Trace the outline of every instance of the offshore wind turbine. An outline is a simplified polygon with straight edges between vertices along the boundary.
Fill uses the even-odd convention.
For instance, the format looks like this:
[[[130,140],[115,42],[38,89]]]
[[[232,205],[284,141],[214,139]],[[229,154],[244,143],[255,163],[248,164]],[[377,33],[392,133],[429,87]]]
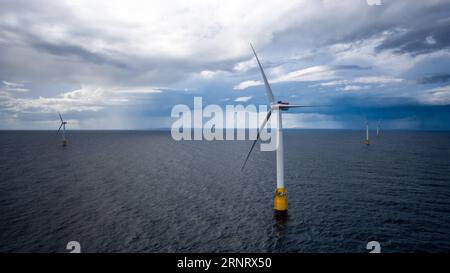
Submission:
[[[276,142],[277,146],[276,153],[276,187],[274,201],[274,209],[276,213],[286,214],[288,207],[284,176],[284,147],[283,142],[282,119],[282,111],[286,111],[291,108],[308,107],[303,105],[292,105],[287,102],[279,101],[275,102],[272,90],[263,69],[258,57],[252,45],[250,44],[251,47],[258,64],[264,83],[267,97],[270,105],[270,109],[261,125],[256,138],[254,141],[242,167],[243,171],[252,151],[260,137],[260,133],[264,128],[272,114],[272,112],[277,120],[276,137]]]
[[[369,136],[369,124],[367,118],[365,121],[366,133],[366,137],[364,143],[364,144],[369,145],[370,145]]]
[[[60,113],[58,112],[59,117],[61,121],[61,124],[58,130],[57,135],[60,131],[62,127],[63,128],[62,135],[62,144],[64,147],[67,146],[66,131],[66,126],[67,122],[63,120],[63,119]]]
[[[376,134],[377,138],[380,134],[380,120],[378,120]]]

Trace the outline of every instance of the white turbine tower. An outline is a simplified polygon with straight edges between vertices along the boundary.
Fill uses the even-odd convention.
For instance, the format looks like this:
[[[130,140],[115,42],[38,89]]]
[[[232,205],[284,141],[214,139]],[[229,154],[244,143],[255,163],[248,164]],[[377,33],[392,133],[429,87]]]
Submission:
[[[66,134],[66,126],[67,122],[63,120],[63,119],[60,113],[58,112],[59,117],[61,121],[61,124],[59,128],[57,133],[59,133],[61,129],[61,127],[63,128],[62,135],[62,139],[63,143],[62,141],[63,146],[66,146],[67,145]]]
[[[266,90],[266,94],[270,105],[270,109],[257,134],[257,138],[253,143],[243,165],[243,170],[255,145],[260,137],[260,133],[264,128],[273,112],[277,120],[276,137],[276,142],[277,146],[276,153],[276,163],[277,183],[274,200],[274,209],[276,213],[287,213],[287,198],[284,180],[284,157],[283,142],[282,119],[282,111],[286,111],[290,108],[305,107],[309,106],[297,105],[290,105],[289,103],[280,101],[275,102],[272,90],[267,79],[262,66],[252,45],[250,44],[260,69]]]
[[[369,137],[369,124],[367,118],[365,122],[366,130],[366,137],[364,142],[367,146],[368,145],[370,144]]]
[[[378,120],[377,127],[376,136],[378,137],[380,134],[380,120]]]

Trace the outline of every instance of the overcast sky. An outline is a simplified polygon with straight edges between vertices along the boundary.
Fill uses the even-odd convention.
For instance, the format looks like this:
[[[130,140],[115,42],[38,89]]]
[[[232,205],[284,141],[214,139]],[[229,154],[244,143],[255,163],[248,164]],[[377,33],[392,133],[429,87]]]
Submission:
[[[0,129],[58,129],[58,110],[69,122],[68,128],[89,129],[142,129],[171,127],[170,110],[176,104],[193,105],[193,96],[202,96],[205,104],[266,104],[265,92],[249,44],[253,44],[259,55],[277,99],[293,103],[331,106],[298,111],[284,115],[286,128],[362,128],[365,117],[373,123],[380,118],[383,127],[395,129],[450,129],[450,0],[382,0],[381,5],[368,5],[367,0],[231,1],[200,1],[70,0],[46,1],[0,0]]]

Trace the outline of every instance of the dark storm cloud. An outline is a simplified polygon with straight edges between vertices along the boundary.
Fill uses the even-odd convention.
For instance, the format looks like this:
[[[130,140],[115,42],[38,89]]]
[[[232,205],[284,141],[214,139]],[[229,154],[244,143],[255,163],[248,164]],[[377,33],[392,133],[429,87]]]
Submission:
[[[410,53],[414,55],[429,53],[435,51],[450,48],[450,20],[447,21],[438,23],[434,22],[430,22],[429,25],[416,29],[412,29],[408,30],[404,33],[396,34],[392,35],[388,38],[380,45],[376,47],[377,52],[384,50],[390,49],[397,53],[403,54],[404,53]],[[450,16],[450,8],[449,6],[448,11]]]
[[[332,67],[336,68],[334,69],[341,70],[365,70],[372,69],[369,67],[365,67],[357,65],[337,65]]]
[[[120,68],[127,69],[127,64],[115,61],[108,57],[93,53],[81,47],[76,45],[60,44],[54,44],[43,42],[32,42],[31,45],[37,50],[42,50],[46,52],[54,55],[63,56],[75,56],[87,62],[90,62],[98,64],[107,64],[119,67]]]
[[[383,1],[383,6],[366,6],[361,0],[357,15],[351,12],[328,16],[325,20],[319,17],[314,21],[298,26],[294,26],[279,33],[275,40],[281,43],[289,43],[297,40],[301,41],[298,46],[306,43],[317,46],[323,46],[344,43],[357,43],[372,38],[386,37],[376,49],[377,51],[390,50],[400,54],[404,53],[421,54],[449,48],[450,42],[450,1],[433,1],[429,2],[417,1]]]
[[[90,63],[103,64],[107,64],[126,69],[127,65],[125,63],[117,61],[110,57],[99,53],[92,52],[78,45],[65,43],[51,43],[42,38],[42,36],[32,32],[25,25],[17,26],[4,26],[4,24],[0,30],[0,34],[5,37],[9,37],[11,44],[15,44],[17,46],[24,46],[30,50],[42,53],[46,53],[58,56],[76,57],[83,61]],[[91,36],[92,34],[85,32],[82,36]]]
[[[351,41],[355,41],[372,37],[382,36],[385,32],[392,33],[376,49],[379,51],[391,49],[399,53],[412,53],[416,54],[430,52],[446,48],[450,45],[449,35],[450,17],[450,1],[446,0],[442,1],[399,1],[392,0],[388,1],[382,1],[383,5],[379,7],[380,11],[370,13],[370,16],[365,23],[359,24],[362,26],[359,31],[354,31],[344,38]],[[432,37],[438,42],[434,45],[425,44],[427,37]],[[400,33],[399,29],[405,31]]]
[[[434,47],[429,47],[427,52],[448,47],[450,4],[450,0],[432,1],[412,1],[382,0],[382,6],[370,6],[364,1],[348,1],[345,9],[326,10],[326,6],[324,5],[323,17],[317,16],[301,24],[292,26],[276,33],[273,42],[280,44],[293,44],[301,48],[303,44],[311,48],[342,43],[356,43],[367,39],[383,37],[388,33],[394,33],[377,49],[381,50],[392,49],[402,53],[411,50],[416,50],[417,45],[409,45],[408,37],[418,39],[419,31],[424,40],[429,35],[433,34],[443,43]],[[409,35],[404,34],[405,39],[397,38],[398,29],[408,30]]]
[[[444,83],[450,81],[450,74],[436,74],[438,75],[426,76],[419,80],[419,83],[424,84]]]

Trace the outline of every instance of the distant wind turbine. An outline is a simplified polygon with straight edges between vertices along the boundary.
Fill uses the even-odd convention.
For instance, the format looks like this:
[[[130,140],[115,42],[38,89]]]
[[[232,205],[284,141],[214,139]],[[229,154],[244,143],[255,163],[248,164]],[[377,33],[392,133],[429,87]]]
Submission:
[[[367,118],[365,121],[366,133],[366,137],[364,142],[366,145],[370,145],[369,136],[369,124]]]
[[[60,131],[62,127],[63,128],[62,135],[62,144],[64,147],[67,146],[66,133],[66,126],[67,122],[63,120],[63,119],[60,113],[58,112],[59,117],[61,121],[61,124],[57,132],[57,135]]]
[[[274,208],[275,212],[285,214],[288,208],[287,201],[287,197],[284,182],[284,151],[283,142],[282,119],[282,111],[285,111],[291,108],[306,107],[310,106],[298,105],[291,105],[287,102],[279,101],[275,102],[272,90],[267,79],[262,66],[252,45],[250,44],[251,47],[256,59],[261,72],[262,78],[264,82],[267,97],[270,105],[270,109],[261,126],[257,134],[257,138],[254,141],[242,167],[243,170],[256,144],[260,137],[260,133],[264,128],[273,112],[277,120],[276,137],[277,148],[276,153],[276,179],[277,185],[274,200]]]
[[[376,136],[378,137],[380,134],[380,120],[378,120],[377,127]]]

